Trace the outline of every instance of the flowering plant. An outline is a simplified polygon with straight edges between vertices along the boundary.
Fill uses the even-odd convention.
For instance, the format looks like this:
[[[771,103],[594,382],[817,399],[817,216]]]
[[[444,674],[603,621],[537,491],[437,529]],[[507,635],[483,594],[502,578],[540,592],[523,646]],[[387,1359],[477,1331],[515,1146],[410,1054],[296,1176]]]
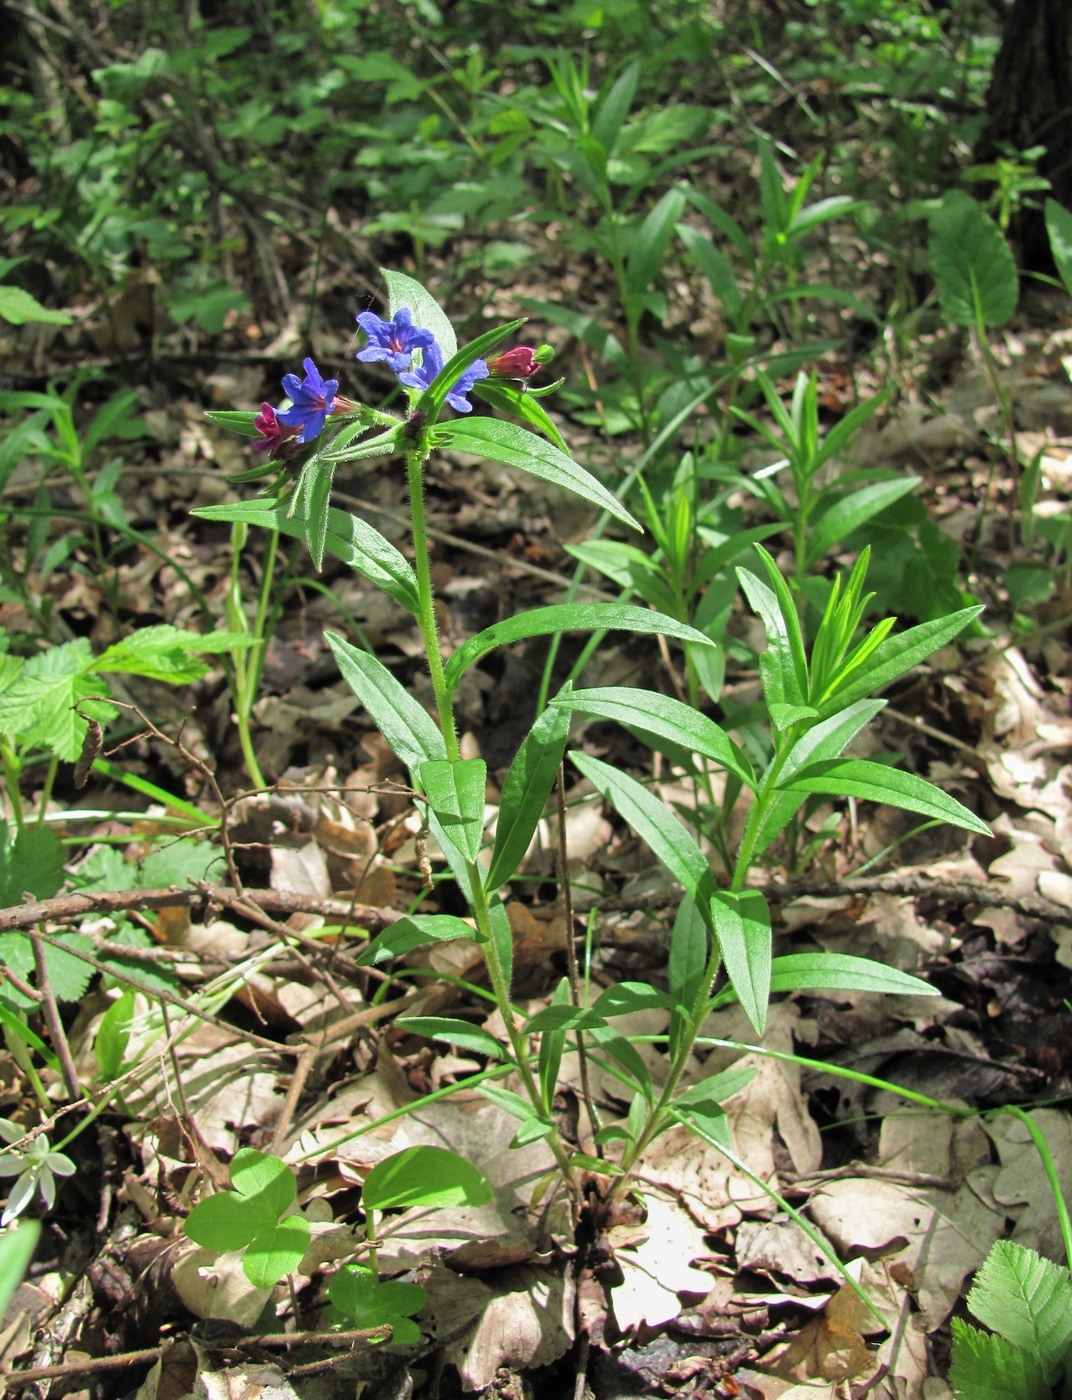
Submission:
[[[65,1177],[73,1174],[76,1169],[74,1162],[63,1153],[52,1149],[47,1135],[40,1133],[19,1149],[10,1148],[0,1154],[0,1177],[18,1177],[8,1195],[7,1204],[0,1218],[0,1226],[7,1226],[24,1211],[38,1189],[47,1209],[54,1205],[56,1195],[55,1176]],[[22,1143],[31,1133],[23,1126],[6,1119],[0,1119],[0,1136],[6,1144]]]

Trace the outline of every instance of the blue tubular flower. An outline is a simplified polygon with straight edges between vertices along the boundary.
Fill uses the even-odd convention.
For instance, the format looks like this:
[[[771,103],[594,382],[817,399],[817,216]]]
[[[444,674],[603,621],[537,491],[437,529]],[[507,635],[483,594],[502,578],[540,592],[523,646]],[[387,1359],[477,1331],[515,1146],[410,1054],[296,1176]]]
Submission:
[[[433,345],[423,352],[422,364],[414,370],[399,375],[400,382],[409,387],[423,391],[428,388],[443,368],[443,356],[438,344],[433,341]],[[467,413],[472,410],[472,405],[465,396],[472,388],[474,383],[489,376],[488,366],[483,359],[477,359],[468,367],[451,388],[446,397],[446,402],[458,412]]]
[[[294,373],[283,376],[282,387],[292,402],[292,407],[276,413],[278,422],[287,426],[301,428],[295,442],[302,444],[312,441],[323,430],[327,417],[334,409],[338,380],[323,380],[312,359],[307,357],[303,362],[306,378],[301,382]]]
[[[363,312],[357,316],[357,322],[368,337],[367,345],[355,355],[358,361],[367,362],[384,361],[396,374],[406,370],[411,366],[413,350],[428,351],[435,345],[433,333],[414,326],[410,309],[402,306],[391,321],[385,321],[372,312]]]

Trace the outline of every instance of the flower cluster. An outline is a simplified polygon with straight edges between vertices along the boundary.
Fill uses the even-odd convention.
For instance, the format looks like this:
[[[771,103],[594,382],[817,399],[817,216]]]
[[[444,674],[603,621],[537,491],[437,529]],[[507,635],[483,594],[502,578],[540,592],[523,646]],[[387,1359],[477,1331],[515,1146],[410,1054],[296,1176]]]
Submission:
[[[422,392],[429,387],[444,367],[443,351],[430,331],[414,326],[410,309],[402,306],[388,322],[370,311],[357,315],[358,324],[368,337],[366,345],[355,357],[364,362],[385,362],[397,375],[402,385]],[[476,382],[491,377],[525,379],[539,368],[532,347],[518,347],[489,360],[476,359],[453,384],[446,397],[447,403],[459,413],[470,413],[472,405],[467,396]]]
[[[292,455],[295,447],[310,442],[322,432],[329,414],[345,403],[337,394],[338,379],[324,380],[311,357],[302,361],[306,376],[303,380],[293,373],[283,376],[282,386],[292,405],[287,409],[276,409],[265,401],[253,423],[262,440],[254,444],[255,450],[267,452],[270,457],[286,457]]]

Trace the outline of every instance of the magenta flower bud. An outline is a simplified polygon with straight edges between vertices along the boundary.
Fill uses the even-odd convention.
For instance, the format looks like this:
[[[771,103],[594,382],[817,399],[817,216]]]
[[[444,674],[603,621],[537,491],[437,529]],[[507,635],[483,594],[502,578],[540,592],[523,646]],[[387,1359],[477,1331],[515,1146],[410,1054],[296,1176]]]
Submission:
[[[265,452],[271,457],[279,456],[288,442],[300,432],[300,425],[290,426],[280,422],[275,408],[267,402],[262,402],[260,413],[254,418],[254,426],[263,439],[253,443],[253,450]]]
[[[534,347],[519,346],[489,359],[486,361],[489,375],[494,378],[527,379],[535,374],[539,368],[539,364],[535,357]]]

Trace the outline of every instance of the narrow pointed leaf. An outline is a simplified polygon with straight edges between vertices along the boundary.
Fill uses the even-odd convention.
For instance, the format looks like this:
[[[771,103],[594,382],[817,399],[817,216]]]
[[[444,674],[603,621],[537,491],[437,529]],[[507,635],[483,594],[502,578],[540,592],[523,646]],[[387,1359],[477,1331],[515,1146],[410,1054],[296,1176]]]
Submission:
[[[603,631],[620,630],[649,635],[660,635],[709,647],[715,644],[697,629],[649,609],[628,604],[606,603],[573,603],[553,605],[527,611],[484,630],[456,650],[444,669],[448,685],[453,691],[469,667],[493,649],[535,636],[556,634],[572,631]]]
[[[867,760],[850,758],[814,763],[796,773],[784,789],[788,791],[850,797],[878,802],[938,819],[979,834],[991,835],[988,825],[940,788],[915,775]]]
[[[745,753],[713,720],[675,698],[654,692],[626,687],[608,687],[579,690],[559,695],[551,701],[552,706],[566,708],[592,716],[615,720],[636,731],[657,736],[705,757],[738,776],[750,789],[755,787],[755,775]]]
[[[436,424],[435,435],[437,445],[449,450],[468,453],[525,471],[570,491],[611,514],[617,520],[638,531],[643,529],[616,497],[593,476],[551,443],[516,425],[488,418],[479,417]]]
[[[394,1024],[409,1033],[440,1041],[499,1060],[506,1058],[504,1047],[487,1030],[460,1019],[430,1016],[426,1017],[399,1017]]]
[[[359,966],[370,966],[432,943],[451,941],[461,938],[477,941],[476,931],[462,919],[452,915],[418,915],[403,917],[381,932],[368,946],[356,961]]]
[[[446,750],[441,732],[426,711],[376,658],[354,647],[336,634],[328,632],[325,636],[334,654],[342,674],[396,754],[408,769],[415,770],[426,759],[446,759]]]
[[[483,820],[487,775],[486,763],[481,759],[437,760],[427,760],[418,767],[418,774],[430,806],[446,834],[467,861],[476,861],[480,853],[483,831]]]
[[[692,897],[700,909],[710,912],[714,881],[707,858],[683,825],[658,797],[634,779],[590,755],[575,753],[571,757],[572,764],[586,777],[641,838]]]
[[[486,882],[487,889],[495,890],[512,877],[524,858],[557,777],[569,731],[570,710],[552,705],[539,716],[515,755],[503,785],[493,847]]]
[[[722,962],[742,1008],[759,1036],[764,1033],[771,978],[771,930],[769,910],[761,891],[747,890],[737,893],[718,890],[711,901],[712,920],[722,955]]]
[[[905,495],[913,491],[920,481],[919,477],[905,477],[894,480],[874,482],[838,500],[821,516],[817,518],[809,535],[806,556],[807,567],[812,567],[846,536]]]
[[[440,305],[421,283],[405,274],[387,269],[380,269],[388,290],[388,304],[389,316],[393,318],[402,307],[410,308],[414,325],[432,332],[442,352],[444,361],[449,361],[457,351],[457,340],[452,324]]]

